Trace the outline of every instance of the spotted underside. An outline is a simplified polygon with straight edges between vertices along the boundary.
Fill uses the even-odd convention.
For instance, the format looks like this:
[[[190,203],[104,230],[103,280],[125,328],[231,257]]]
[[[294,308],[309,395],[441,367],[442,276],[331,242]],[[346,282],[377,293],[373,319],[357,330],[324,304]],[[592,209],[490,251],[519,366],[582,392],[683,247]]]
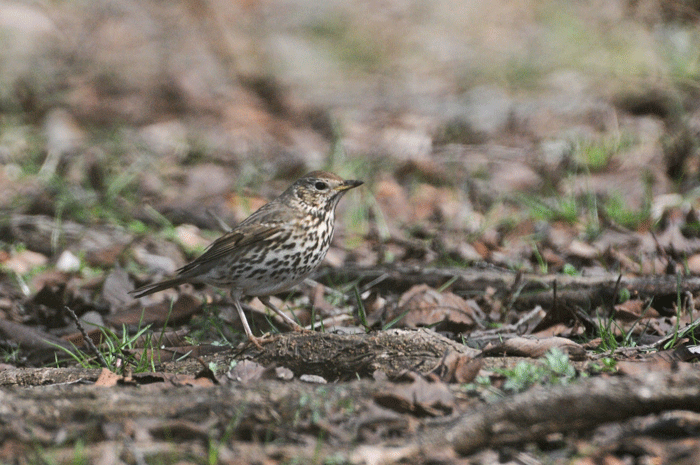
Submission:
[[[218,287],[228,287],[238,291],[244,295],[257,296],[274,294],[288,289],[302,281],[316,268],[321,264],[328,250],[333,236],[334,222],[333,213],[325,222],[318,216],[301,226],[298,222],[276,225],[272,234],[265,238],[239,249],[234,253],[221,257],[219,265],[197,276],[195,280]]]

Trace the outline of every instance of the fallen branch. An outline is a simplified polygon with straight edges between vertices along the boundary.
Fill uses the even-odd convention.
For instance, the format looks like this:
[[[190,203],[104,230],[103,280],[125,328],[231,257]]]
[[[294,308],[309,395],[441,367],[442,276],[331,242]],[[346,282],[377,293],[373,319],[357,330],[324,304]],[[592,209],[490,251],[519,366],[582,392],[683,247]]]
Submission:
[[[361,289],[367,283],[377,280],[375,289],[386,289],[392,292],[404,292],[414,285],[423,284],[437,288],[447,280],[457,277],[450,287],[452,292],[472,295],[476,292],[485,292],[487,288],[493,288],[508,296],[514,288],[519,289],[518,293],[509,305],[528,310],[540,305],[545,309],[549,309],[553,306],[552,290],[554,278],[557,280],[557,307],[566,307],[595,308],[601,306],[608,308],[620,289],[627,289],[633,298],[642,299],[654,298],[655,309],[666,297],[670,303],[666,306],[671,307],[675,303],[678,292],[700,293],[700,277],[688,276],[679,279],[674,275],[666,275],[643,277],[630,277],[611,274],[600,276],[575,276],[524,274],[519,278],[518,273],[493,267],[461,269],[440,269],[400,266],[369,269],[347,266],[337,269],[327,269],[316,278],[322,282],[349,282],[357,280]]]
[[[700,370],[686,366],[683,370],[674,373],[664,372],[649,372],[640,376],[618,377],[601,377],[584,380],[575,384],[559,387],[540,387],[486,406],[464,416],[448,433],[447,438],[458,452],[466,455],[484,447],[538,440],[551,433],[583,430],[608,422],[625,420],[632,417],[680,409],[700,412]]]

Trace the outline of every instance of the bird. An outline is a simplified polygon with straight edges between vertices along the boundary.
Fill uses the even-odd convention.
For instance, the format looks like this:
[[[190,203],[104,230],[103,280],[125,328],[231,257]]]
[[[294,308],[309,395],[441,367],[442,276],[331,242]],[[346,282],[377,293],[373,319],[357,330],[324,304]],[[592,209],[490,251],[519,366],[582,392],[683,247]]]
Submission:
[[[260,340],[253,335],[241,306],[241,298],[245,296],[256,297],[267,307],[292,326],[295,331],[304,330],[292,319],[270,302],[270,296],[288,290],[302,281],[320,265],[329,249],[333,237],[336,206],[346,192],[363,184],[360,180],[345,180],[333,173],[324,171],[313,171],[301,177],[276,198],[261,207],[232,229],[216,240],[196,259],[177,270],[175,277],[143,286],[130,292],[135,299],[186,283],[202,283],[220,288],[230,289],[230,296],[237,311],[248,340],[261,349]]]

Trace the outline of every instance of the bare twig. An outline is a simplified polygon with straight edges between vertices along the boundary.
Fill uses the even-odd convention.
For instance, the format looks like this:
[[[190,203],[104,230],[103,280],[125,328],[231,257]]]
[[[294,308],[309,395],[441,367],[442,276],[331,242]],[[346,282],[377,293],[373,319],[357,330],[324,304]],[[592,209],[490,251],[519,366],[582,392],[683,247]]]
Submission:
[[[524,287],[523,278],[523,273],[520,269],[516,275],[513,283],[509,290],[509,294],[506,299],[504,299],[506,303],[503,310],[503,314],[504,314],[511,310],[512,306],[520,295]]]
[[[206,212],[216,223],[221,232],[226,233],[230,232],[232,229],[230,225],[229,225],[220,217],[214,212],[210,209],[207,209]]]
[[[105,368],[109,368],[109,366],[104,358],[102,354],[97,348],[87,333],[74,311],[68,306],[64,306],[64,308],[68,313],[71,317],[82,335],[85,343],[88,347],[95,355],[100,365]]]

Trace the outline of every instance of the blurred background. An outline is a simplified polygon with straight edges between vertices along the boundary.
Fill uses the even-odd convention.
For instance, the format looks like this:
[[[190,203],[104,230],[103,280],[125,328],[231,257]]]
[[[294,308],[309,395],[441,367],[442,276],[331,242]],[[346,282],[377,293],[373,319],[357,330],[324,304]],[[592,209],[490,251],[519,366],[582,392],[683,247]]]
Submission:
[[[597,268],[654,273],[669,265],[654,257],[660,248],[682,255],[686,269],[700,271],[696,255],[700,222],[695,214],[699,182],[700,1],[692,0],[493,0],[384,0],[311,2],[306,0],[185,0],[181,1],[75,0],[71,2],[0,2],[0,230],[5,262],[15,255],[17,243],[52,260],[73,243],[69,231],[58,238],[43,228],[40,218],[65,224],[118,226],[133,234],[185,224],[204,229],[217,229],[210,211],[233,224],[282,191],[295,178],[313,169],[329,169],[344,177],[366,180],[366,187],[353,192],[340,204],[341,230],[328,263],[371,265],[401,260],[442,265],[467,265],[480,261],[531,271]],[[118,254],[88,258],[93,265],[111,265]],[[186,242],[199,235],[196,230],[176,237]],[[75,249],[90,250],[85,242]]]

